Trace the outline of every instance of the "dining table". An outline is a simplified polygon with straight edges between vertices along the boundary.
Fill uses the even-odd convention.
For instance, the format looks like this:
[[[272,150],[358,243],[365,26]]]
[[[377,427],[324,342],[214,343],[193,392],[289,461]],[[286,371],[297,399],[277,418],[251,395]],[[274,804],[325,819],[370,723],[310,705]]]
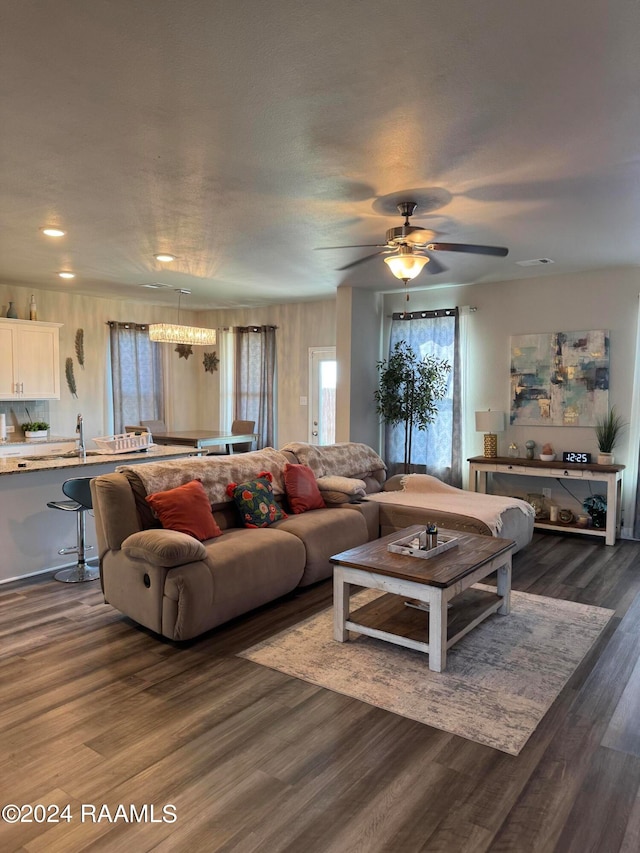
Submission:
[[[155,444],[168,445],[182,445],[196,448],[198,450],[213,446],[229,445],[232,453],[234,444],[251,442],[257,445],[258,433],[232,433],[227,431],[195,429],[197,430],[172,430],[168,432],[152,432],[152,439]]]

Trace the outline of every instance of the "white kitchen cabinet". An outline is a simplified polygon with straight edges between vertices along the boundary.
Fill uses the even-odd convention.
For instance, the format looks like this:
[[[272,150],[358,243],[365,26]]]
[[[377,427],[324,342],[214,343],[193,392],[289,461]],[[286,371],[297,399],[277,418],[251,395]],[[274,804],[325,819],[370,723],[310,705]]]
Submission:
[[[23,399],[31,400],[60,399],[59,329],[62,324],[45,322],[14,320],[0,318],[0,400],[10,400]]]

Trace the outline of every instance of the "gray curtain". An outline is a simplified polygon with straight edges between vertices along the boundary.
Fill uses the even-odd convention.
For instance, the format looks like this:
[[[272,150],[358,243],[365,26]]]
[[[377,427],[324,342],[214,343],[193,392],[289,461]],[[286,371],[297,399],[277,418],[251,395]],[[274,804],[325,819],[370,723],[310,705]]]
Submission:
[[[460,488],[462,484],[461,436],[461,413],[459,319],[458,308],[433,311],[419,311],[393,314],[390,339],[390,355],[397,341],[406,341],[413,349],[419,358],[429,355],[446,360],[451,366],[446,397],[438,403],[438,416],[425,432],[413,429],[411,471],[432,474],[445,482]],[[387,426],[385,430],[385,454],[389,475],[403,472],[405,429],[404,425],[393,427]]]
[[[165,420],[164,401],[164,391],[161,346],[149,340],[148,328],[146,324],[127,323],[110,321],[110,340],[114,419],[114,430],[116,434],[123,432],[125,425],[137,425],[142,420]]]
[[[276,397],[275,391],[276,377],[276,326],[247,326],[234,328],[236,339],[235,366],[235,419],[255,421],[255,431],[258,435],[258,448],[276,446],[275,425]]]

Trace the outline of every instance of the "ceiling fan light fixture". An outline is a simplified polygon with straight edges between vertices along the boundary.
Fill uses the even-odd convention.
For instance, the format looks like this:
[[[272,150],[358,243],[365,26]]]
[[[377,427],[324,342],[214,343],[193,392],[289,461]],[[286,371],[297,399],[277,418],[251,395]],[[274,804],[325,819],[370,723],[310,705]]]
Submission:
[[[406,247],[400,247],[399,253],[395,255],[390,255],[383,260],[389,267],[394,276],[399,279],[404,281],[413,279],[417,277],[428,262],[429,258],[425,256],[413,254],[410,248]]]

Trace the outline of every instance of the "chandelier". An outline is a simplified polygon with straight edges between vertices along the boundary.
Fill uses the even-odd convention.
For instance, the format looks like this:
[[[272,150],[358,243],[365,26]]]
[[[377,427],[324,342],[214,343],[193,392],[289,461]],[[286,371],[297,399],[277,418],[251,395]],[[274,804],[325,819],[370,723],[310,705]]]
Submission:
[[[159,323],[149,324],[149,337],[151,341],[181,344],[200,345],[204,346],[216,344],[216,330],[208,328],[180,325],[180,302],[182,294],[189,295],[191,291],[184,289],[178,289],[179,298],[178,305],[178,324]]]

